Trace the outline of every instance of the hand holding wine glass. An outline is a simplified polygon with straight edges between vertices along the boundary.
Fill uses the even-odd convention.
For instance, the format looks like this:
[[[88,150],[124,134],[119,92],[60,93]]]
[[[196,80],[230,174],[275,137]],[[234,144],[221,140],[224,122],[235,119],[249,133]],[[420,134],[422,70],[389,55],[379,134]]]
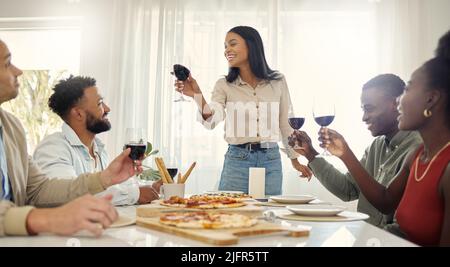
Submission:
[[[305,121],[305,118],[296,116],[292,113],[290,113],[288,117],[288,122],[290,126],[294,129],[294,135],[302,127]],[[294,142],[293,148],[295,149],[299,149],[300,148],[298,144],[298,139],[294,138],[296,139],[290,140]]]
[[[131,150],[129,156],[133,161],[135,164],[139,159],[139,161],[144,159],[145,152],[146,150],[146,146],[147,144],[143,128],[127,128],[126,131],[126,137],[124,149],[130,148]]]
[[[188,96],[192,98],[197,94],[202,94],[202,93],[195,79],[190,76],[189,76],[188,80],[184,81],[181,81],[177,80],[174,85],[176,91],[181,93],[186,96]]]
[[[174,101],[174,102],[178,102],[183,101],[188,102],[189,100],[184,99],[184,95],[194,98],[195,94],[201,94],[200,88],[199,87],[196,81],[191,75],[190,71],[185,67],[181,65],[175,63],[173,72],[171,72],[171,74],[176,76],[177,80],[176,80],[174,85],[177,92],[181,93],[181,97],[179,99],[175,100]]]
[[[328,128],[321,128],[319,132],[319,141],[321,142],[320,146],[328,151],[333,155],[337,156],[338,157],[342,157],[349,149],[348,145],[343,136],[336,131]]]
[[[330,125],[333,121],[335,117],[335,106],[333,102],[334,100],[324,95],[319,98],[321,99],[316,99],[314,100],[313,109],[313,115],[314,119],[319,126],[321,126],[321,130],[326,129],[326,127]],[[320,155],[325,156],[327,156],[332,155],[328,152],[326,146],[324,150],[324,152]]]
[[[298,149],[294,149],[295,151],[301,155],[306,157],[310,163],[318,154],[317,152],[314,148],[312,144],[312,140],[311,139],[306,132],[300,130],[295,132],[289,137],[289,143],[292,147],[293,146],[295,141],[300,143],[300,147]]]

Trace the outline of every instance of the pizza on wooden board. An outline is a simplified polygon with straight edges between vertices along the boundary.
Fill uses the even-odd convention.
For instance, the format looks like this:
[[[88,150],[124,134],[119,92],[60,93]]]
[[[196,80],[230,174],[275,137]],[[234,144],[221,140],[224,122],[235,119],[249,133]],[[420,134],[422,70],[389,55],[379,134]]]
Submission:
[[[211,214],[206,212],[188,212],[184,213],[171,213],[165,214],[161,216],[159,221],[161,224],[168,225],[180,228],[201,229],[217,229],[240,228],[244,228],[253,226],[257,223],[257,219],[245,215],[234,213],[223,213],[225,212],[215,213]]]
[[[189,208],[207,209],[228,208],[232,208],[239,207],[247,205],[247,204],[238,199],[228,197],[218,196],[211,196],[201,195],[199,196],[192,196],[189,198],[182,198],[174,196],[167,200],[161,201],[160,204],[166,206],[172,207]]]
[[[202,195],[213,196],[219,196],[232,198],[240,200],[247,200],[252,199],[252,196],[249,195],[244,193],[231,192],[223,191],[210,191],[212,192],[207,192]]]

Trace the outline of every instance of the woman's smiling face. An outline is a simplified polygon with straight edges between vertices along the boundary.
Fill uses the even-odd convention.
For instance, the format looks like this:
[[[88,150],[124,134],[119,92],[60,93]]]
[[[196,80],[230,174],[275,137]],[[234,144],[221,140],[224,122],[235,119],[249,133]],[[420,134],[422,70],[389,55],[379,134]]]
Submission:
[[[248,48],[246,43],[244,39],[238,34],[232,32],[228,32],[225,39],[225,44],[224,42],[225,48],[224,55],[227,60],[230,67],[239,67],[243,65],[248,63]]]
[[[400,113],[398,117],[399,127],[400,130],[416,130],[422,127],[426,120],[425,116],[423,114],[425,109],[429,108],[427,104],[429,102],[431,91],[427,87],[427,78],[426,73],[423,66],[412,73],[411,79],[406,86],[403,93],[400,97],[398,109]]]

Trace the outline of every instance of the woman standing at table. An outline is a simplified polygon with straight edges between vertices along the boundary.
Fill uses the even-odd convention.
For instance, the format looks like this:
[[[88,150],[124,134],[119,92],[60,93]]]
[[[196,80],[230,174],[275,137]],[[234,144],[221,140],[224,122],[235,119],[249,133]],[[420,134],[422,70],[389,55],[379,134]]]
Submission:
[[[291,106],[289,91],[284,76],[280,73],[271,69],[266,62],[262,39],[256,30],[247,26],[238,26],[233,28],[226,34],[224,55],[228,62],[229,68],[228,75],[218,80],[212,93],[212,101],[210,106],[206,101],[195,79],[190,75],[185,82],[177,80],[175,84],[176,90],[188,96],[193,97],[200,111],[199,119],[206,128],[212,129],[220,122],[226,118],[225,127],[225,139],[229,145],[225,158],[219,186],[219,190],[236,190],[248,192],[249,167],[261,167],[266,169],[265,184],[265,195],[276,195],[282,193],[282,170],[280,154],[277,142],[281,138],[294,168],[300,172],[302,176],[311,176],[312,174],[308,167],[300,164],[297,159],[297,155],[287,144],[287,138],[293,131],[288,122],[288,113]]]
[[[319,139],[323,141],[321,147],[327,147],[330,152],[340,158],[351,172],[364,196],[370,201],[373,206],[385,213],[393,213],[396,209],[396,218],[400,228],[409,240],[424,246],[450,246],[450,101],[450,31],[440,39],[435,58],[428,61],[414,72],[400,99],[399,106],[399,130],[418,130],[423,140],[423,146],[409,155],[404,166],[397,176],[387,188],[377,183],[361,166],[342,136],[333,130],[321,131]]]

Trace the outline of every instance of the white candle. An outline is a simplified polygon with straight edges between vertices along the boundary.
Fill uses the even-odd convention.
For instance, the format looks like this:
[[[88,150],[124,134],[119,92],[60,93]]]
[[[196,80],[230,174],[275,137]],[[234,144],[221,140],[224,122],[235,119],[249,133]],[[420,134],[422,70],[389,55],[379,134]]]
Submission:
[[[261,199],[265,198],[265,168],[249,168],[249,195],[256,199]]]

